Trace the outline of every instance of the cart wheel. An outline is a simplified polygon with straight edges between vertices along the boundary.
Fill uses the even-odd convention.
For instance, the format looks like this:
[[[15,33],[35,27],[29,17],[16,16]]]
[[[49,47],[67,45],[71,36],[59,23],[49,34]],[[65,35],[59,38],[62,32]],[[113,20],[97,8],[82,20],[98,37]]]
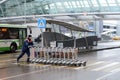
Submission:
[[[86,62],[87,63],[85,60],[82,64],[84,66],[86,66]]]

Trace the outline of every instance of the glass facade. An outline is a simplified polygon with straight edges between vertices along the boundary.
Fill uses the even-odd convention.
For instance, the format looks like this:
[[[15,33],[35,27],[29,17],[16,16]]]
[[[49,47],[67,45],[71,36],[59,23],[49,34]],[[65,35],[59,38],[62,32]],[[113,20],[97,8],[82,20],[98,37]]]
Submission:
[[[120,0],[0,0],[0,17],[18,16],[27,15],[33,15],[50,14],[67,13],[74,13],[91,12],[116,12],[120,11]]]

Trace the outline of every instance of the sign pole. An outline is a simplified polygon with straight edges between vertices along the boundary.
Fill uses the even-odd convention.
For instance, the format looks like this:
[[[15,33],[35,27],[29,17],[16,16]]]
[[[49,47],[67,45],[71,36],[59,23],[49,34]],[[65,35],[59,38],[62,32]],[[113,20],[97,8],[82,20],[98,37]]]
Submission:
[[[42,29],[46,28],[46,20],[44,19],[38,19],[38,28],[40,28],[41,34],[41,40],[42,38],[41,42],[41,46],[44,47],[44,42],[43,39],[44,41],[43,37],[43,33]]]
[[[43,37],[43,32],[41,28],[40,27],[41,33],[41,46],[43,49],[44,45],[43,42],[44,44]]]

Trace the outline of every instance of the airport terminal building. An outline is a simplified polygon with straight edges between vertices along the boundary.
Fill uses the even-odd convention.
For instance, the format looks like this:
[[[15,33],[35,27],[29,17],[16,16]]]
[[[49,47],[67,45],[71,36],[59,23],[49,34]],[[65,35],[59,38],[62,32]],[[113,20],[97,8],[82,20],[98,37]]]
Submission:
[[[119,80],[120,76],[120,36],[120,0],[0,0],[0,72],[1,70],[0,80]],[[27,54],[27,56],[22,56],[18,63],[18,57],[22,52],[22,55]],[[23,42],[25,47],[28,50],[26,54],[23,50]],[[28,44],[33,41],[33,46]],[[30,60],[26,62],[26,58]],[[33,37],[27,37],[28,35]],[[27,42],[25,45],[25,41]]]

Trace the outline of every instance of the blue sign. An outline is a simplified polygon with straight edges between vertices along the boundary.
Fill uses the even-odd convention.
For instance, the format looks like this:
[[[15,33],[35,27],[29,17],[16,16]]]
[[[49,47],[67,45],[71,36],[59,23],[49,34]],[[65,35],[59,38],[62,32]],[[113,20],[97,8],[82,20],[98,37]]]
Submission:
[[[38,27],[41,28],[46,28],[46,20],[44,19],[38,19]]]

